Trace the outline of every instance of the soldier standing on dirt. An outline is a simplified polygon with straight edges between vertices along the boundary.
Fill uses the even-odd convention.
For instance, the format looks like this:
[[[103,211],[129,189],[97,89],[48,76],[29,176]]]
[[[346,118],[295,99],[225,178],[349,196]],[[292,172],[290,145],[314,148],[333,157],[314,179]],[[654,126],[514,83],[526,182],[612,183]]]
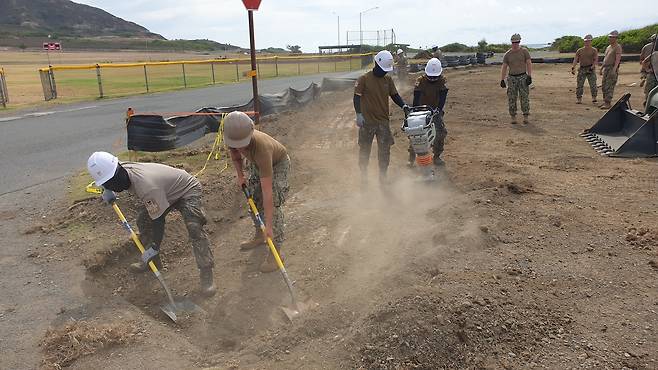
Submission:
[[[645,63],[644,61],[651,56],[654,49],[654,43],[656,39],[656,34],[652,34],[649,40],[651,41],[642,48],[640,57],[641,69],[640,73],[641,75],[641,81],[640,86],[644,86],[645,104],[649,93],[657,84],[656,77],[653,71],[653,68],[651,62]]]
[[[404,109],[408,108],[399,94],[391,77],[387,73],[393,70],[393,56],[388,50],[382,50],[375,57],[375,65],[373,69],[358,78],[355,85],[353,102],[356,114],[356,124],[359,129],[358,133],[359,155],[359,165],[361,173],[361,185],[367,185],[367,171],[373,139],[377,136],[379,171],[379,179],[381,184],[387,184],[387,172],[390,160],[390,147],[395,143],[391,132],[389,118],[389,96],[400,107]]]
[[[398,49],[396,53],[396,58],[395,62],[397,69],[397,73],[399,81],[406,81],[406,80],[408,76],[408,62],[403,50],[402,49]]]
[[[500,84],[501,88],[507,88],[508,106],[512,124],[516,124],[517,102],[517,97],[520,99],[523,116],[523,123],[527,124],[530,111],[529,92],[529,87],[532,83],[532,67],[531,56],[527,49],[520,46],[521,37],[518,33],[511,36],[512,47],[505,53],[501,70],[501,79]],[[507,76],[507,84],[505,79]]]
[[[432,144],[433,152],[433,161],[435,166],[442,166],[444,163],[440,157],[444,149],[444,142],[447,135],[447,130],[443,121],[444,111],[444,107],[446,102],[448,91],[446,84],[446,79],[442,74],[442,66],[440,60],[436,58],[432,58],[428,62],[425,68],[425,73],[416,80],[414,91],[413,106],[426,105],[438,112],[433,117],[436,130],[436,137]],[[409,166],[413,166],[416,158],[416,154],[410,142],[408,150],[409,156]]]
[[[205,211],[202,205],[202,192],[200,183],[196,178],[183,170],[156,163],[119,162],[118,158],[108,152],[94,152],[88,160],[88,170],[96,184],[104,188],[103,200],[110,204],[116,200],[115,192],[129,191],[143,202],[137,221],[142,240],[148,247],[138,262],[130,265],[132,271],[139,272],[148,271],[148,262],[153,261],[159,269],[163,268],[159,252],[165,229],[165,218],[170,211],[177,210],[181,213],[191,239],[192,249],[200,274],[201,293],[207,296],[215,295],[216,290],[213,280],[214,259],[207,234],[203,227],[207,223]]]
[[[436,58],[440,60],[443,59],[443,55],[441,51],[438,47],[437,45],[433,45],[431,49],[432,53],[432,57]]]
[[[599,73],[602,75],[602,88],[604,103],[599,107],[602,109],[610,109],[614,91],[614,90],[618,77],[618,71],[621,60],[622,52],[622,48],[618,41],[619,32],[614,29],[608,36],[610,44],[606,49],[604,59]]]
[[[282,208],[286,200],[289,189],[288,177],[291,164],[286,148],[280,143],[265,133],[254,130],[254,124],[250,117],[244,112],[234,111],[227,115],[224,122],[224,138],[227,145],[230,149],[230,154],[237,173],[237,180],[240,187],[246,185],[260,213],[264,214],[264,219],[267,235],[263,236],[259,227],[254,223],[255,231],[253,239],[240,245],[240,249],[244,251],[265,245],[267,236],[272,239],[276,247],[280,252],[284,239],[284,214]],[[264,273],[276,271],[278,267],[272,254],[268,252],[266,257],[260,266],[259,270]],[[248,168],[249,176],[246,180],[243,171],[243,158],[248,159]]]
[[[577,86],[576,90],[577,104],[582,104],[582,98],[584,90],[584,83],[586,79],[588,80],[593,103],[597,103],[597,86],[596,67],[598,64],[598,53],[597,49],[591,46],[593,37],[589,34],[583,38],[584,42],[584,47],[579,48],[577,51],[573,61],[571,71],[572,75],[575,74],[575,67],[578,62],[580,64],[577,76]]]

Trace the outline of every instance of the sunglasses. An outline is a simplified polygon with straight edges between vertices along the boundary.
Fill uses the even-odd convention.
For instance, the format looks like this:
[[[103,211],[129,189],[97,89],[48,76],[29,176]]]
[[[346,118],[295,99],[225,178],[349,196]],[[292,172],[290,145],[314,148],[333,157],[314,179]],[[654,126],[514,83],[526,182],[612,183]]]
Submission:
[[[513,41],[512,44],[518,44],[521,42],[519,41]]]

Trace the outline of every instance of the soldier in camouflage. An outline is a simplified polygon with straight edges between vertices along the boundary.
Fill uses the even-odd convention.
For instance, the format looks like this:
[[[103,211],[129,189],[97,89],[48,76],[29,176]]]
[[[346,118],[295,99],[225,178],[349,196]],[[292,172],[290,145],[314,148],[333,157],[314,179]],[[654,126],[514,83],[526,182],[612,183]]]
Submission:
[[[572,64],[571,73],[575,75],[575,70],[576,64],[580,64],[577,75],[577,85],[576,90],[577,104],[582,104],[582,98],[584,91],[584,84],[585,80],[588,80],[593,104],[597,102],[597,94],[598,90],[597,86],[596,67],[598,64],[598,51],[591,46],[592,40],[592,35],[587,34],[583,39],[584,41],[584,47],[578,49],[575,56]]]
[[[505,53],[501,70],[501,76],[500,87],[507,88],[508,104],[509,113],[511,117],[511,123],[516,125],[517,102],[517,98],[520,100],[523,117],[523,124],[529,123],[528,117],[530,112],[529,87],[532,83],[532,66],[531,57],[527,49],[520,46],[521,37],[518,33],[511,36],[512,47]]]
[[[602,109],[610,109],[612,100],[613,99],[614,89],[618,79],[618,72],[622,54],[622,48],[618,41],[619,32],[615,30],[608,35],[610,45],[606,48],[601,70],[599,72],[602,77],[602,90],[604,102],[600,107]]]

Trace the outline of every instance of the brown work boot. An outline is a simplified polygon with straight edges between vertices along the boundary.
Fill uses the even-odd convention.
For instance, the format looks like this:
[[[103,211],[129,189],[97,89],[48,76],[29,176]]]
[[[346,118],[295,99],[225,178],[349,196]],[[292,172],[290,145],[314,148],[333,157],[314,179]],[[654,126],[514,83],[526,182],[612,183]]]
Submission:
[[[216,286],[214,285],[213,272],[212,268],[206,268],[200,270],[200,291],[204,296],[208,297],[212,296],[216,294]]]
[[[577,97],[577,101],[576,104],[582,104],[582,99],[581,97]]]
[[[278,270],[279,268],[274,257],[271,252],[269,250],[264,260],[261,264],[258,270],[262,273],[270,273]],[[280,257],[283,261],[283,258],[280,254]]]
[[[247,242],[242,243],[240,246],[240,250],[243,251],[247,251],[261,246],[265,244],[266,244],[265,238],[264,240],[262,234],[262,233],[259,228],[255,232],[253,239]]]
[[[596,104],[598,102],[597,97],[592,97],[592,103]]]
[[[517,124],[516,115],[511,115],[511,119],[510,123],[513,124]]]
[[[529,115],[523,115],[523,122],[524,124],[528,124],[529,122]]]
[[[611,104],[608,102],[604,102],[604,104],[600,105],[600,109],[607,110],[611,108]]]

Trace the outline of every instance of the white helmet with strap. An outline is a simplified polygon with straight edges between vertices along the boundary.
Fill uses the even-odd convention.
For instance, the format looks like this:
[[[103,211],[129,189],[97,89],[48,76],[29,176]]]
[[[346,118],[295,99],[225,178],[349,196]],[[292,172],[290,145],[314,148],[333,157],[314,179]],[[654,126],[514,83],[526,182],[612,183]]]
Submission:
[[[376,54],[375,59],[376,64],[385,72],[389,72],[393,70],[393,63],[394,63],[392,54],[387,50],[383,50]]]
[[[399,55],[399,54],[403,54],[405,52],[401,49],[398,49],[396,53]]]
[[[437,58],[431,58],[427,63],[425,70],[426,75],[430,77],[437,77],[441,75],[442,73],[442,68],[441,61]]]

